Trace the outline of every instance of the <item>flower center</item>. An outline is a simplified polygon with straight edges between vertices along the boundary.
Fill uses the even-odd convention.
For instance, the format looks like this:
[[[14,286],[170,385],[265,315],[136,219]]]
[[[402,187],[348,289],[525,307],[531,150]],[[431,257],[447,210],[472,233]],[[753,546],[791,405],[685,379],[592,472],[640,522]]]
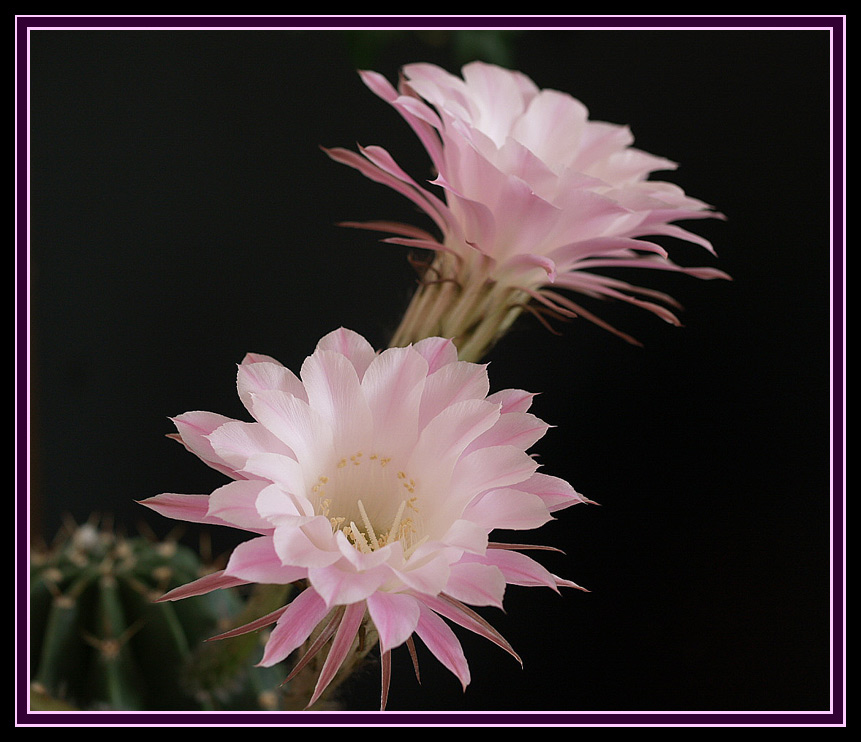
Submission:
[[[338,461],[331,470],[320,475],[311,489],[315,512],[329,518],[333,531],[341,530],[357,550],[368,553],[398,541],[403,544],[405,557],[410,555],[427,537],[420,537],[419,496],[417,482],[405,471],[392,464],[392,458],[375,453],[367,455],[359,451]]]

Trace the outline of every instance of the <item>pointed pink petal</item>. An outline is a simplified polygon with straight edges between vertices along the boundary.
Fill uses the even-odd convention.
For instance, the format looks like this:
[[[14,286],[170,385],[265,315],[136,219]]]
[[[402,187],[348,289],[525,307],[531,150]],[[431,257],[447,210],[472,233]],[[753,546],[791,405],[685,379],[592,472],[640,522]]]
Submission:
[[[271,390],[280,391],[307,401],[307,397],[302,383],[294,373],[279,363],[267,361],[258,361],[250,362],[250,358],[256,360],[257,356],[246,356],[246,361],[239,366],[237,372],[237,388],[239,396],[244,405],[249,412],[253,412],[251,402],[251,395],[264,391]]]
[[[545,474],[540,472],[536,472],[526,480],[513,486],[513,488],[538,496],[544,503],[548,510],[552,513],[572,505],[581,503],[596,504],[591,500],[576,492],[568,482],[560,478]]]
[[[501,405],[501,412],[505,414],[517,412],[527,412],[531,406],[533,400],[536,395],[519,389],[507,389],[492,394],[487,397],[487,400],[493,403]]]
[[[271,532],[273,528],[272,524],[260,517],[256,508],[256,500],[260,492],[270,484],[268,482],[256,480],[237,480],[215,490],[209,497],[208,515],[234,526],[242,529],[264,533]]]
[[[385,711],[387,703],[391,677],[391,656],[389,651],[383,651],[380,656],[381,666],[381,699],[380,710]]]
[[[538,528],[553,519],[547,506],[539,496],[511,488],[502,488],[490,491],[468,505],[464,513],[464,518],[473,521],[488,532],[495,529],[524,530]]]
[[[547,281],[551,283],[555,282],[557,275],[557,267],[553,260],[545,256],[532,254],[518,254],[506,260],[500,268],[500,272],[511,271],[513,275],[519,276],[536,268],[545,272]]]
[[[317,348],[321,350],[329,350],[339,353],[347,358],[353,365],[360,379],[364,376],[365,371],[376,355],[376,351],[364,337],[354,331],[342,327],[324,336],[317,344]]]
[[[464,690],[470,682],[470,676],[467,662],[460,644],[454,633],[446,623],[435,613],[431,609],[420,603],[420,616],[416,629],[416,633],[436,658],[459,679]]]
[[[553,575],[540,564],[529,557],[512,550],[498,549],[489,549],[481,559],[483,563],[495,565],[502,572],[506,583],[529,587],[548,587],[558,592],[556,580]],[[472,558],[467,555],[465,559]]]
[[[231,466],[215,453],[208,439],[209,434],[226,422],[231,422],[232,419],[215,413],[199,412],[187,412],[172,419],[182,442],[188,450],[195,454],[210,466],[232,478],[244,478],[234,470]]]
[[[326,623],[321,630],[319,630],[310,646],[305,652],[294,664],[289,674],[282,685],[287,683],[299,674],[302,670],[322,649],[330,640],[339,626],[343,617],[346,607],[344,606],[338,606],[328,614]]]
[[[273,452],[289,456],[293,456],[292,450],[259,423],[249,423],[238,421],[232,421],[224,424],[210,434],[208,439],[216,455],[238,472],[248,473],[245,468],[249,458],[254,455],[261,452]]]
[[[475,494],[486,490],[512,486],[524,481],[534,473],[538,465],[532,458],[521,449],[510,446],[500,446],[491,448],[478,449],[460,459],[454,473],[457,489]]]
[[[515,651],[499,632],[482,617],[467,606],[447,595],[441,594],[437,596],[420,595],[416,597],[426,606],[442,616],[467,629],[487,639],[503,649],[510,654],[522,665],[522,661]]]
[[[664,257],[668,256],[666,249],[655,243],[624,237],[597,237],[586,240],[579,240],[555,249],[548,256],[555,261],[561,274],[571,268],[576,261],[595,256],[610,254],[624,250],[649,251]]]
[[[272,631],[266,644],[263,657],[258,665],[264,667],[269,667],[282,661],[305,642],[317,626],[330,610],[312,588],[307,588],[294,598],[285,609]]]
[[[300,463],[315,468],[319,462],[320,457],[327,454],[333,442],[333,432],[319,413],[302,400],[283,392],[271,390],[258,392],[252,395],[252,415],[291,449]]]
[[[425,230],[413,225],[403,223],[384,220],[371,220],[373,221],[358,222],[352,221],[340,222],[338,226],[369,230],[374,231],[388,232],[417,240],[428,242],[436,242],[436,238]]]
[[[452,340],[440,337],[433,337],[420,340],[413,345],[414,350],[424,357],[428,364],[428,375],[433,374],[442,367],[458,362],[457,349]]]
[[[221,570],[209,574],[185,585],[169,591],[159,598],[155,602],[173,601],[205,594],[218,589],[225,589],[247,584],[247,581],[227,575]]]
[[[486,549],[488,541],[488,529],[470,519],[464,518],[459,518],[452,523],[441,540],[446,545],[470,552],[481,553]]]
[[[208,638],[206,641],[216,641],[231,638],[255,631],[275,623],[287,609],[289,606],[283,606],[255,620],[243,625],[219,634]]]
[[[283,565],[275,552],[272,537],[264,536],[240,543],[233,551],[224,570],[225,574],[249,582],[261,584],[288,584],[307,577],[307,569],[299,567]]]
[[[334,638],[328,655],[322,669],[312,697],[308,704],[308,708],[314,704],[329,684],[343,663],[351,648],[365,614],[365,604],[361,602],[348,605]]]
[[[319,516],[313,518],[300,527],[289,525],[276,528],[274,535],[274,548],[283,564],[311,568],[318,568],[328,566],[342,558],[335,544],[331,524],[325,516]]]
[[[465,561],[451,566],[451,573],[446,586],[446,593],[455,599],[471,605],[480,606],[493,606],[501,609],[506,582],[502,572],[495,566],[473,562]]]
[[[530,413],[511,412],[506,414],[502,414],[492,428],[477,438],[468,448],[465,453],[481,448],[505,445],[510,445],[527,450],[543,437],[550,425]]]
[[[446,408],[459,401],[480,399],[484,401],[490,388],[486,365],[482,365],[464,362],[458,362],[447,365],[428,377],[421,400],[420,419],[420,426],[423,427]]]
[[[218,525],[230,525],[220,518],[211,516],[208,512],[210,495],[191,495],[164,493],[138,502],[166,517],[188,522]]]
[[[261,491],[257,498],[255,506],[259,515],[274,526],[285,525],[289,523],[302,525],[315,515],[312,504],[300,493],[295,493],[282,485],[272,484]],[[303,519],[297,523],[296,518]]]
[[[391,573],[389,569],[383,565],[366,570],[357,570],[344,559],[326,566],[308,568],[308,578],[311,584],[329,606],[353,603],[364,600],[370,596],[384,583]]]
[[[370,616],[379,634],[381,651],[386,652],[399,646],[407,640],[415,630],[419,617],[420,610],[416,599],[409,595],[380,592],[375,592],[366,601]]]
[[[308,395],[308,405],[327,422],[334,432],[336,449],[341,450],[355,450],[367,437],[367,433],[371,428],[371,412],[363,394],[358,374],[351,361],[339,352],[319,349],[302,364],[301,377]]]
[[[257,480],[267,480],[263,483],[274,483],[286,492],[289,492],[301,497],[306,495],[304,470],[294,457],[274,452],[260,452],[250,456],[242,471]]]
[[[445,408],[425,425],[413,453],[409,466],[415,466],[416,470],[438,471],[441,482],[446,470],[450,471],[465,449],[479,436],[491,427],[497,420],[500,414],[497,406],[482,399],[471,399],[457,402]]]
[[[428,365],[426,360],[411,347],[403,348],[389,348],[376,357],[369,367],[362,381],[362,388],[373,416],[375,439],[387,451],[402,449],[413,444],[418,431],[418,416],[419,404],[427,376]]]
[[[426,594],[437,594],[442,591],[447,583],[450,572],[450,564],[451,558],[444,552],[433,553],[429,558],[423,560],[423,552],[420,548],[411,557],[407,564],[401,569],[392,571],[399,581],[417,593]]]
[[[413,202],[433,219],[441,231],[445,232],[450,219],[447,206],[428,191],[409,181],[405,181],[366,159],[358,154],[342,148],[332,148],[323,150],[330,157],[336,161],[354,168],[371,180],[385,185],[400,193]]]

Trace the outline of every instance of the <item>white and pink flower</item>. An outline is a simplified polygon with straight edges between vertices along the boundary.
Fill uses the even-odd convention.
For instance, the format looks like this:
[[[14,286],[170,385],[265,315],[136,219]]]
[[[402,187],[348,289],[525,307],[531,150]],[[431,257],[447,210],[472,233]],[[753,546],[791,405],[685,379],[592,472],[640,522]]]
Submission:
[[[231,526],[254,534],[233,551],[224,569],[164,595],[168,601],[248,583],[308,585],[288,605],[242,629],[246,631],[274,624],[260,664],[268,667],[285,659],[321,629],[319,644],[331,637],[332,644],[309,705],[317,700],[347,657],[360,630],[371,624],[379,636],[385,706],[392,650],[419,637],[465,687],[471,678],[460,644],[444,618],[479,633],[514,654],[505,640],[469,606],[501,606],[506,585],[578,587],[552,574],[521,551],[532,547],[492,542],[488,536],[497,529],[527,530],[542,526],[559,509],[588,501],[561,479],[542,473],[527,451],[549,427],[528,411],[533,395],[516,389],[490,393],[486,366],[459,360],[452,341],[436,337],[377,353],[362,336],[342,328],[324,337],[296,375],[269,356],[248,355],[238,367],[237,392],[254,421],[246,422],[207,412],[189,412],[174,419],[178,439],[192,452],[232,480],[209,495],[161,494],[142,503],[165,516],[187,521]]]
[[[437,174],[431,190],[419,184],[380,146],[361,147],[359,153],[340,148],[326,150],[330,156],[406,196],[430,217],[438,234],[414,226],[384,221],[345,223],[390,233],[388,242],[434,251],[436,257],[392,345],[406,344],[426,335],[454,337],[464,358],[477,361],[527,305],[565,317],[585,317],[632,341],[572,300],[569,291],[585,296],[626,301],[677,325],[676,302],[669,296],[600,273],[605,268],[647,268],[680,272],[704,279],[729,277],[712,267],[686,268],[671,261],[665,248],[647,238],[667,236],[695,243],[713,252],[710,242],[679,226],[676,221],[722,217],[702,201],[689,197],[676,184],[647,180],[653,171],[675,169],[675,162],[635,149],[629,127],[589,120],[586,106],[568,94],[540,88],[524,74],[481,62],[465,65],[462,79],[430,63],[405,65],[397,90],[378,72],[361,72],[365,84],[400,113],[425,146]]]

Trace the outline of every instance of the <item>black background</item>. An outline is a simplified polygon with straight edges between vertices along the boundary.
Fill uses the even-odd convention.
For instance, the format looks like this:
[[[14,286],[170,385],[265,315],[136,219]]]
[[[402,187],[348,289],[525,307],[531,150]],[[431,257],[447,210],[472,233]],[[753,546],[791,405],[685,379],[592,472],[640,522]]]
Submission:
[[[551,570],[590,588],[590,593],[509,587],[504,612],[484,611],[521,654],[525,668],[485,641],[460,632],[474,678],[467,691],[425,652],[419,687],[402,650],[397,655],[389,708],[396,710],[827,710],[829,703],[829,39],[825,31],[705,31],[526,31],[505,36],[502,59],[545,87],[568,91],[588,105],[592,118],[631,125],[638,147],[681,163],[678,171],[662,175],[727,214],[728,221],[696,222],[692,229],[714,241],[720,259],[671,239],[663,242],[681,264],[718,266],[734,276],[731,282],[648,274],[627,276],[671,293],[686,307],[679,329],[629,306],[589,305],[645,344],[636,348],[583,321],[562,326],[558,337],[526,317],[489,357],[492,388],[520,387],[540,393],[533,410],[555,426],[535,448],[546,472],[563,477],[602,506],[567,509],[533,539],[566,550],[542,559]],[[393,219],[427,225],[400,196],[329,160],[318,147],[380,144],[417,178],[428,174],[428,161],[404,121],[361,83],[354,69],[368,65],[394,79],[400,64],[429,60],[456,72],[464,58],[452,34],[309,31],[131,31],[35,31],[31,32],[32,510],[34,534],[49,539],[67,513],[79,522],[100,511],[132,531],[142,522],[161,536],[177,526],[133,502],[162,492],[207,493],[225,480],[163,436],[173,429],[167,417],[195,408],[243,417],[234,389],[235,365],[248,350],[273,355],[295,371],[322,335],[344,324],[384,347],[416,279],[402,249],[378,243],[376,235],[337,227],[339,220]],[[353,684],[351,707],[374,710],[380,682],[374,670]],[[240,534],[213,532],[217,550],[232,548]]]

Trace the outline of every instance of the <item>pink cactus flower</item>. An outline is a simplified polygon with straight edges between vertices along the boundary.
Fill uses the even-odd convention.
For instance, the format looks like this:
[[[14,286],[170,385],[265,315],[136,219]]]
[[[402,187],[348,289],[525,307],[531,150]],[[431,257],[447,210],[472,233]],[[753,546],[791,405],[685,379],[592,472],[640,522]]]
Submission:
[[[384,709],[389,685],[390,651],[418,637],[465,687],[470,681],[468,663],[447,620],[478,633],[514,654],[507,642],[469,606],[501,606],[506,585],[579,587],[552,574],[522,551],[534,547],[490,541],[490,534],[498,529],[532,530],[552,519],[554,511],[588,501],[563,480],[541,472],[527,449],[542,437],[549,426],[528,411],[533,395],[516,389],[490,393],[486,366],[458,360],[453,342],[436,337],[377,353],[362,336],[343,328],[324,337],[296,375],[269,356],[248,355],[238,367],[237,390],[253,421],[245,422],[206,412],[189,412],[174,419],[178,440],[209,465],[232,479],[210,495],[161,494],[142,503],[165,516],[185,521],[233,526],[253,535],[233,551],[224,569],[168,593],[162,599],[173,600],[237,585],[298,583],[305,587],[289,604],[229,635],[273,625],[260,664],[269,667],[310,643],[309,653],[295,664],[297,671],[330,637],[331,645],[308,705],[316,702],[369,628],[378,636],[382,667]]]
[[[672,297],[599,273],[604,268],[649,268],[680,272],[703,279],[729,278],[724,272],[709,267],[687,268],[670,261],[666,249],[646,237],[668,236],[691,242],[714,252],[710,242],[673,223],[682,220],[722,217],[702,201],[689,197],[676,185],[646,179],[654,171],[675,169],[675,163],[633,148],[629,127],[589,120],[586,106],[568,94],[540,88],[524,74],[481,62],[465,65],[462,79],[428,63],[405,65],[398,90],[377,72],[361,72],[365,85],[399,112],[423,142],[437,174],[431,190],[414,181],[381,146],[361,147],[359,153],[340,148],[326,150],[330,156],[406,196],[431,218],[438,235],[411,225],[382,221],[344,223],[390,233],[387,242],[431,250],[435,256],[392,344],[402,345],[433,334],[454,338],[464,359],[477,361],[525,308],[552,313],[558,317],[584,317],[636,343],[573,301],[568,293],[628,302],[652,312],[668,322],[679,325]]]

